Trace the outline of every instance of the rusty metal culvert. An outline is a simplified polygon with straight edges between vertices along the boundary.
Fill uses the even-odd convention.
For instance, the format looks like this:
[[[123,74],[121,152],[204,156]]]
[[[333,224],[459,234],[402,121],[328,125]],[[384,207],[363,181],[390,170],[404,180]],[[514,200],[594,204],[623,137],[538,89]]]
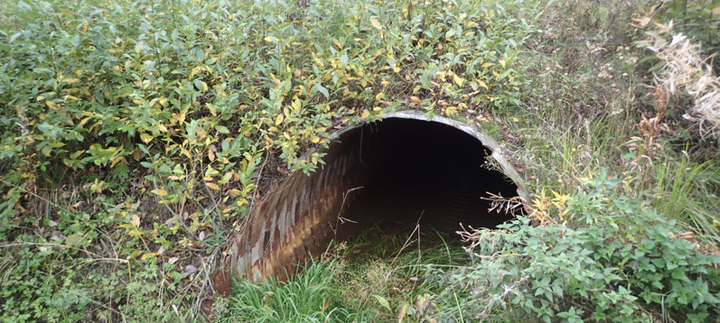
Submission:
[[[225,260],[225,273],[258,281],[272,275],[284,280],[287,272],[293,272],[298,262],[323,253],[332,239],[344,239],[382,220],[403,221],[414,224],[422,214],[420,224],[457,230],[460,223],[474,227],[492,227],[509,219],[511,215],[487,211],[488,203],[480,198],[489,192],[498,193],[505,197],[518,196],[527,201],[529,195],[519,183],[520,176],[504,158],[499,145],[478,127],[441,117],[428,120],[421,112],[405,111],[384,116],[382,121],[340,130],[331,136],[333,142],[326,152],[325,165],[309,176],[299,172],[294,173],[275,190],[255,205],[243,230],[235,236],[230,246],[231,254]],[[484,166],[489,155],[501,166],[505,175]]]

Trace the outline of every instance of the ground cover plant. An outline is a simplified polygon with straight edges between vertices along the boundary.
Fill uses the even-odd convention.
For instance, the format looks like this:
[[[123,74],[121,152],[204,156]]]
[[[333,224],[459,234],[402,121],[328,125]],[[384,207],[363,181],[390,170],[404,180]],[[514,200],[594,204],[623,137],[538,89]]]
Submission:
[[[244,281],[237,285],[234,295],[222,310],[223,322],[257,321],[272,322],[396,322],[401,318],[406,322],[421,322],[429,320],[442,310],[433,298],[441,289],[444,274],[472,263],[457,239],[451,240],[447,233],[440,233],[430,228],[398,231],[384,230],[380,225],[363,232],[360,236],[331,247],[322,258],[310,262],[289,282],[279,282],[272,279],[257,285]]]
[[[241,227],[250,207],[292,170],[311,172],[322,163],[322,153],[303,156],[311,147],[324,147],[332,130],[378,120],[384,113],[410,108],[478,124],[501,141],[535,197],[526,203],[527,216],[497,232],[466,232],[474,259],[465,264],[443,243],[429,250],[420,267],[416,249],[391,262],[384,257],[348,266],[352,256],[339,252],[313,264],[291,284],[237,285],[246,295],[215,302],[219,313],[239,313],[243,304],[256,304],[253,318],[277,319],[281,294],[307,316],[286,316],[296,321],[387,321],[464,322],[478,319],[504,321],[634,321],[697,322],[717,320],[717,244],[720,239],[718,141],[702,124],[682,117],[698,99],[682,89],[672,93],[655,81],[668,81],[667,57],[647,49],[684,31],[697,43],[696,60],[716,52],[718,5],[710,1],[423,1],[184,1],[85,0],[72,3],[30,0],[2,4],[0,17],[0,141],[0,318],[3,322],[142,321],[202,321],[201,309],[217,259],[226,255],[222,243]],[[361,302],[351,303],[352,288],[376,286]],[[343,291],[333,278],[357,282]],[[588,265],[573,271],[558,270],[581,261]],[[361,277],[361,270],[379,275]]]

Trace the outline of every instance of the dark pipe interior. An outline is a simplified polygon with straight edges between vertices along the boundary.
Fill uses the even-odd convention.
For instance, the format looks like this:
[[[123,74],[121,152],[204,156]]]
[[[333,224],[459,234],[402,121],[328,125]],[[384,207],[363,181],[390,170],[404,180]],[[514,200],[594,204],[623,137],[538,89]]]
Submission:
[[[339,227],[338,238],[343,238],[379,222],[415,224],[419,219],[422,227],[432,226],[437,229],[453,232],[460,229],[460,223],[474,228],[485,227],[491,228],[511,218],[511,214],[488,212],[489,202],[480,198],[487,197],[489,192],[508,197],[517,195],[517,187],[499,171],[488,169],[486,162],[489,152],[478,139],[456,128],[440,123],[409,119],[392,118],[351,130],[340,137],[341,145],[357,145],[361,147],[362,164],[371,178],[366,179],[363,188],[350,192],[342,211],[343,218],[356,222],[347,221]]]

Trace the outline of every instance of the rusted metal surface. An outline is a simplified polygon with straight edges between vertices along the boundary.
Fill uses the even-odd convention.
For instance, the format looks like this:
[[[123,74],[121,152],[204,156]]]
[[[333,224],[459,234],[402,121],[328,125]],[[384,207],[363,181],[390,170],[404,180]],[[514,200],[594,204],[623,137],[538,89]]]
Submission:
[[[231,274],[257,281],[271,275],[284,278],[287,271],[293,273],[293,265],[308,258],[322,253],[334,237],[338,222],[338,217],[343,200],[343,193],[355,187],[362,186],[364,179],[369,177],[368,167],[359,167],[361,150],[359,146],[350,146],[332,145],[325,158],[327,164],[309,176],[299,172],[292,175],[271,195],[258,203],[249,216],[247,224],[243,231],[237,235],[231,245],[232,255],[229,264]]]
[[[382,165],[381,155],[388,153],[383,150],[379,137],[368,136],[367,131],[372,131],[372,127],[365,126],[340,131],[331,137],[339,143],[331,145],[324,158],[326,165],[309,176],[298,172],[286,179],[279,188],[255,205],[244,228],[233,240],[230,246],[231,256],[226,259],[225,270],[236,276],[258,281],[270,276],[275,276],[281,279],[286,278],[286,273],[294,273],[297,264],[311,257],[316,257],[325,251],[331,240],[336,237],[343,214],[357,198],[369,193],[360,188],[370,184]],[[481,142],[502,167],[506,175],[518,183],[521,178],[512,166],[504,159],[499,145],[479,128],[443,118],[435,118],[434,121],[449,125],[472,136]],[[427,121],[421,113],[404,112],[384,117]],[[517,195],[526,200],[529,194],[518,184]],[[449,175],[461,179],[468,176],[458,169]],[[437,199],[437,207],[442,209],[444,201],[453,201],[450,197]],[[457,180],[447,185],[461,186],[467,184]],[[460,205],[455,208],[461,211],[464,206]]]

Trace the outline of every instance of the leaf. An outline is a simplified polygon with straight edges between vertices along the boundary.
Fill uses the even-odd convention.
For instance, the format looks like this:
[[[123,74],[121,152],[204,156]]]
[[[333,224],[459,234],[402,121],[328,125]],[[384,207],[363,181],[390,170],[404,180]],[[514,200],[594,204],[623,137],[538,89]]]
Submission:
[[[213,190],[220,191],[220,187],[217,184],[209,182],[206,182],[205,185],[209,188]]]
[[[81,232],[79,233],[75,233],[67,237],[65,241],[65,244],[71,247],[77,246],[81,244],[84,237],[82,233]]]
[[[168,195],[167,191],[166,191],[162,189],[155,189],[150,192],[160,196],[164,196],[163,197]]]
[[[152,142],[153,137],[150,135],[144,132],[140,134],[140,139],[146,144],[148,144],[151,140]]]
[[[15,34],[10,37],[9,43],[11,43],[15,40],[22,35],[22,32],[19,32]]]
[[[318,91],[322,93],[326,98],[329,98],[329,94],[328,90],[324,87],[322,85],[318,84],[317,89],[318,87]]]
[[[386,299],[381,296],[377,295],[371,295],[376,298],[380,304],[382,306],[389,311],[392,312],[389,303]]]
[[[135,161],[140,161],[140,160],[143,156],[143,152],[136,148],[133,152],[132,156]]]
[[[370,22],[376,29],[381,30],[383,29],[383,27],[377,19],[371,17]]]
[[[134,227],[136,227],[136,228],[140,226],[140,219],[138,215],[136,214],[132,214],[131,217],[131,222]]]
[[[291,103],[292,109],[299,112],[302,106],[302,103],[300,99],[299,98],[295,98],[295,100]]]
[[[408,310],[409,305],[408,303],[404,303],[402,306],[400,311],[398,315],[398,323],[402,323],[403,319],[406,315]]]
[[[120,156],[114,159],[111,164],[111,168],[112,168],[118,163],[122,161],[124,164],[128,164],[128,163],[124,157]]]
[[[226,134],[230,133],[229,129],[226,127],[221,125],[217,125],[216,128],[217,131],[222,134]]]
[[[55,102],[48,100],[45,101],[46,104],[49,108],[57,111],[59,108]]]
[[[283,113],[279,113],[275,121],[275,125],[277,126],[281,124],[283,122],[284,118],[284,117]]]
[[[142,261],[144,261],[148,258],[150,257],[154,257],[158,255],[160,253],[156,252],[150,252],[143,254],[143,256],[141,258]]]
[[[454,82],[457,86],[462,87],[465,81],[465,80],[461,78],[455,74],[453,73],[452,77]]]
[[[367,110],[364,110],[361,116],[362,119],[366,119],[370,114],[371,113]]]
[[[485,82],[481,80],[477,80],[478,84],[482,87],[487,91],[489,90],[489,88]]]
[[[239,190],[237,189],[233,189],[228,193],[234,198],[240,197],[242,194],[243,193]]]

